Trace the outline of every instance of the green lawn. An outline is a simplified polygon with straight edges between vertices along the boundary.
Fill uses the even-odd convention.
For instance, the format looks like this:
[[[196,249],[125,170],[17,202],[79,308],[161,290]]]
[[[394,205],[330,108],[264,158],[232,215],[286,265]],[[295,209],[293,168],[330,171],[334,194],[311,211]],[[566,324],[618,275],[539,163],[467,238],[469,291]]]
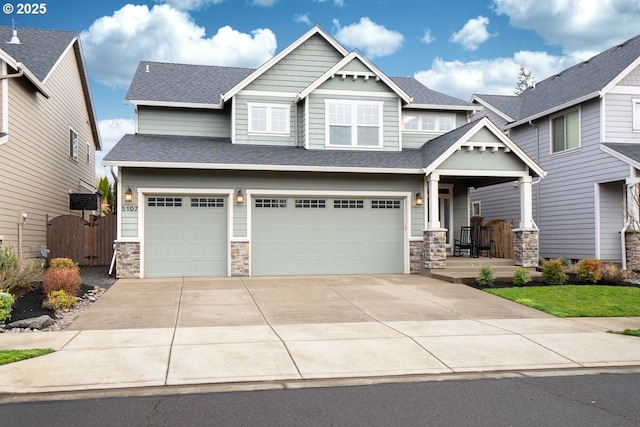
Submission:
[[[31,358],[36,357],[54,352],[56,350],[48,348],[49,349],[41,349],[19,350],[0,350],[0,365],[8,364]]]
[[[613,317],[640,316],[640,288],[630,287],[591,285],[564,285],[562,286],[546,286],[485,289],[486,292],[523,304],[559,317]]]

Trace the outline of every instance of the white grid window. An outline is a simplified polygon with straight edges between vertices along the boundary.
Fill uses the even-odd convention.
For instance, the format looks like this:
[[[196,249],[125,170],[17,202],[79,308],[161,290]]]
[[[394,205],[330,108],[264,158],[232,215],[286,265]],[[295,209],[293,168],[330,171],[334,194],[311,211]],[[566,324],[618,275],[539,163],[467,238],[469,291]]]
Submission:
[[[77,160],[78,158],[78,136],[76,132],[72,129],[70,129],[69,136],[69,155],[73,160]]]
[[[375,148],[382,147],[382,102],[358,102],[335,100],[326,100],[325,103],[327,146],[340,147],[352,147]]]
[[[326,206],[326,201],[323,199],[296,199],[295,202],[295,207],[298,208],[325,208]]]
[[[364,201],[362,200],[334,200],[334,209],[363,209],[364,207]]]
[[[287,200],[285,199],[255,199],[255,207],[258,208],[287,208]]]
[[[481,214],[481,202],[479,201],[474,201],[476,202],[472,202],[471,209],[471,216],[480,216]]]
[[[182,207],[182,197],[148,197],[148,207]]]
[[[191,198],[191,207],[198,207],[211,208],[224,207],[224,198]]]
[[[551,123],[552,153],[556,153],[579,148],[580,144],[580,117],[578,109],[552,118]]]
[[[401,203],[400,205],[400,200],[372,200],[371,203],[371,208],[374,209],[400,209]]]
[[[455,114],[445,113],[429,113],[405,112],[403,115],[403,130],[408,131],[447,132],[453,130],[455,125]]]
[[[248,103],[248,133],[261,133],[287,135],[290,133],[290,109],[289,105],[273,104]]]

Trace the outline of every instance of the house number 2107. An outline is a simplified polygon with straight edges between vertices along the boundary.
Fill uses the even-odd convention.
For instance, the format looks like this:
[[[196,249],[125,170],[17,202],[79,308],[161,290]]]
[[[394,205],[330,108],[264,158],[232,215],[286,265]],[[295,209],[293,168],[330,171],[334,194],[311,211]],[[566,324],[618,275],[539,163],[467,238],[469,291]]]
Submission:
[[[138,206],[123,206],[122,208],[123,212],[136,212],[138,210]]]

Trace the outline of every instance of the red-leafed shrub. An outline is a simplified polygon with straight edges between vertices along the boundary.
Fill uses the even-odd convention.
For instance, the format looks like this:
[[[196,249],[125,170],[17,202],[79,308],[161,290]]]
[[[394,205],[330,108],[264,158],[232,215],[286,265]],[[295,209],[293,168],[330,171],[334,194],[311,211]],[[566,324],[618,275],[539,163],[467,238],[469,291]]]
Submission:
[[[78,270],[74,268],[50,268],[44,275],[42,280],[44,293],[48,294],[54,291],[64,290],[67,294],[75,296],[79,293],[81,286],[81,278]]]

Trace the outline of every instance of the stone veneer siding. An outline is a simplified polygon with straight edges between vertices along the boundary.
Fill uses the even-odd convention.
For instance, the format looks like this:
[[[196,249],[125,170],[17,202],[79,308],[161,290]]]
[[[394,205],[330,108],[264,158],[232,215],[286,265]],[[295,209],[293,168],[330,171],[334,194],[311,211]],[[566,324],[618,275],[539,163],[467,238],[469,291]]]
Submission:
[[[140,278],[140,242],[116,242],[116,272],[117,278]]]
[[[527,267],[537,267],[539,258],[539,230],[513,230],[514,246],[514,264],[518,266]]]
[[[437,230],[425,230],[423,233],[422,267],[422,271],[433,269],[441,269],[446,268],[446,229],[439,229]]]
[[[420,267],[422,260],[423,241],[410,241],[409,245],[410,263],[410,273],[415,274],[420,273]]]
[[[249,242],[231,242],[231,276],[249,276],[250,267],[249,260]]]
[[[640,271],[640,232],[634,231],[626,231],[625,236],[626,267],[629,270]]]

